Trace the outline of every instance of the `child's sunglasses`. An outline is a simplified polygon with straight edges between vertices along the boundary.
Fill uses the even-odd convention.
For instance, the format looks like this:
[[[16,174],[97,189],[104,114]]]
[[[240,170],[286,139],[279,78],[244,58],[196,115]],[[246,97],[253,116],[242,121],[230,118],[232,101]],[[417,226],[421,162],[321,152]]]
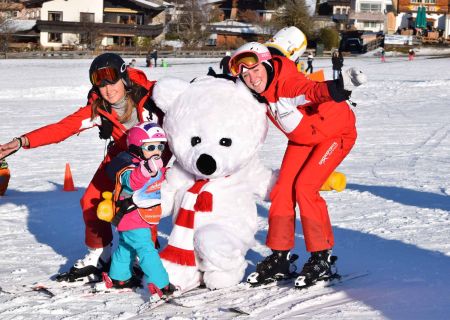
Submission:
[[[153,145],[141,146],[141,149],[151,152],[155,151],[156,150],[163,151],[165,149],[165,145],[163,144],[159,144],[157,145]]]

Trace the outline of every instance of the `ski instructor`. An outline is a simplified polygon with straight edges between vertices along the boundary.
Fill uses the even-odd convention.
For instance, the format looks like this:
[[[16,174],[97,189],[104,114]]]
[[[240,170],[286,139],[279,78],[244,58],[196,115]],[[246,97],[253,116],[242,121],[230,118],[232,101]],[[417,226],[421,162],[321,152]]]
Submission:
[[[296,287],[302,288],[313,284],[317,281],[332,276],[331,266],[334,260],[331,256],[334,240],[326,203],[319,193],[320,188],[327,178],[352,149],[356,139],[355,116],[346,101],[353,87],[365,81],[365,77],[361,72],[354,69],[344,73],[346,79],[319,83],[308,80],[304,75],[298,72],[294,62],[285,57],[271,54],[266,46],[252,41],[238,48],[232,56],[229,64],[231,73],[242,80],[260,102],[264,102],[267,107],[267,115],[276,127],[289,139],[280,170],[278,179],[270,195],[269,227],[266,244],[274,252],[257,265],[256,271],[250,275],[247,281],[254,284],[290,277],[289,267],[293,260],[289,252],[294,246],[295,216],[295,207],[298,202],[307,252],[312,253],[295,282]]]
[[[110,223],[98,219],[96,212],[98,203],[102,200],[101,193],[106,190],[114,190],[114,186],[111,180],[106,175],[105,168],[112,158],[122,151],[127,150],[126,139],[126,131],[139,122],[147,121],[162,124],[163,113],[151,100],[152,89],[155,81],[149,81],[142,71],[128,67],[119,55],[111,53],[105,53],[96,57],[91,64],[89,71],[89,78],[93,88],[89,91],[87,105],[56,123],[45,126],[17,137],[7,143],[0,146],[0,160],[16,152],[22,148],[29,149],[54,143],[58,143],[82,131],[95,127],[100,128],[100,138],[110,141],[107,154],[97,170],[80,201],[85,225],[85,242],[89,251],[84,258],[77,261],[69,272],[65,272],[57,276],[57,280],[64,281],[74,281],[79,278],[94,275],[100,275],[103,270],[109,268],[111,252],[112,233]],[[166,164],[172,154],[167,148],[162,158]]]

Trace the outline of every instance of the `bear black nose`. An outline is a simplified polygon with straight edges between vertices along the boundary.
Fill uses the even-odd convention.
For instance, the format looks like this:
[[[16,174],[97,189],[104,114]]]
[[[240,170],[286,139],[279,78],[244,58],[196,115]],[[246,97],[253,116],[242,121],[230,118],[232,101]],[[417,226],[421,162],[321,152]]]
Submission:
[[[216,162],[213,157],[207,154],[201,154],[196,163],[196,166],[201,173],[206,175],[210,175],[214,173],[216,171],[217,167]]]

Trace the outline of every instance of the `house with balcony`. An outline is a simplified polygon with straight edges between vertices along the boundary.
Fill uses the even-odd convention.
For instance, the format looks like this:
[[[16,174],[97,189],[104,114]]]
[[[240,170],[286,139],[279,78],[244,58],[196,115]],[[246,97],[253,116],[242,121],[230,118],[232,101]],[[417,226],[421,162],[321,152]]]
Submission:
[[[358,30],[372,31],[375,32],[384,31],[385,27],[386,0],[351,0],[351,9],[348,17],[351,24]]]
[[[77,46],[88,47],[92,48],[99,45],[127,47],[133,45],[133,37],[145,37],[156,38],[163,33],[165,7],[162,0],[59,0],[50,1],[41,1],[40,20],[37,21],[37,27],[40,31],[40,42],[43,47],[52,47],[58,49]],[[40,1],[32,0],[34,4]]]
[[[348,15],[351,9],[351,0],[327,0],[329,1],[320,2],[318,6],[316,11],[319,16],[332,16],[332,21],[336,23],[337,30],[344,30],[348,28]]]

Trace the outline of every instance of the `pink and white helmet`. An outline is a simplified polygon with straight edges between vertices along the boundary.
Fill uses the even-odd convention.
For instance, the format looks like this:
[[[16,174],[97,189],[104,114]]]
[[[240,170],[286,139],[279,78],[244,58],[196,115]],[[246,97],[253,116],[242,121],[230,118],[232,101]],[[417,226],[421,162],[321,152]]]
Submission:
[[[129,148],[132,144],[139,147],[143,144],[147,142],[167,142],[166,134],[162,128],[158,124],[149,122],[143,122],[136,125],[129,130],[127,134],[127,145]]]

